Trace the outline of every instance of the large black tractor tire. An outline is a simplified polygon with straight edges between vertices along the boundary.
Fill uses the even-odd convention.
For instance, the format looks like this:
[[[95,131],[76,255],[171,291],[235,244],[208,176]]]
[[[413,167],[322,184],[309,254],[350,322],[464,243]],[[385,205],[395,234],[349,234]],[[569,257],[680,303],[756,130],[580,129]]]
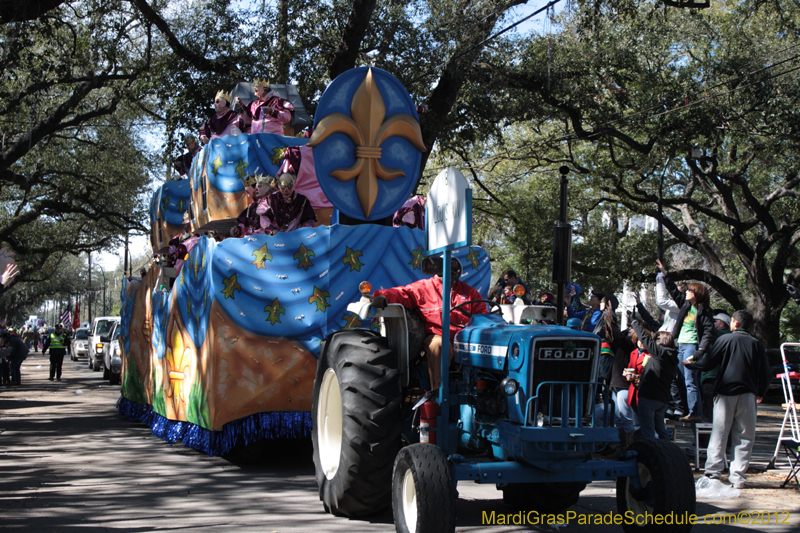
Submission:
[[[643,488],[639,491],[632,490],[630,478],[618,478],[616,492],[618,512],[626,517],[633,516],[632,520],[623,520],[623,528],[627,533],[640,532],[678,533],[690,531],[692,526],[687,523],[686,517],[695,513],[696,499],[694,480],[690,464],[677,445],[667,440],[649,439],[633,443],[627,450],[637,452],[639,477]],[[664,524],[644,523],[646,512],[651,517],[656,516],[665,517],[672,515],[672,524]],[[637,517],[640,523],[636,525]]]
[[[317,363],[312,410],[313,429],[312,434],[313,458],[320,497],[326,510],[335,515],[354,517],[376,514],[387,508],[391,502],[392,464],[401,445],[402,416],[401,411],[402,399],[396,360],[383,338],[368,330],[344,330],[330,336]]]
[[[444,451],[436,445],[428,444],[413,444],[404,448],[399,452],[395,461],[392,483],[392,503],[395,526],[398,533],[452,533],[455,529],[455,506],[458,498],[447,457]]]
[[[510,484],[502,488],[504,503],[516,509],[525,510],[535,510],[541,513],[557,513],[566,509],[577,503],[581,492],[586,487],[586,483],[576,482],[548,482],[544,483],[524,483]]]

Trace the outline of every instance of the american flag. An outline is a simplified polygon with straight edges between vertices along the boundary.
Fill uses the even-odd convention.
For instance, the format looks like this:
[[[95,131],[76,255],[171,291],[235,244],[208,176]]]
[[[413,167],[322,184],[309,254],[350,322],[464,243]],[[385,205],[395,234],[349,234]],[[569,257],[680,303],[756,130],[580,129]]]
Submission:
[[[69,327],[72,321],[72,317],[70,309],[68,307],[68,309],[64,311],[60,317],[60,321],[65,327]]]

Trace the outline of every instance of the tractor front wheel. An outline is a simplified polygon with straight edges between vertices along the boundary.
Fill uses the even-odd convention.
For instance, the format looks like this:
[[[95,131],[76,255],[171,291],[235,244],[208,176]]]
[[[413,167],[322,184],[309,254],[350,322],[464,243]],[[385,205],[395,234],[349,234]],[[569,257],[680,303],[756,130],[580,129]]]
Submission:
[[[692,526],[688,521],[688,517],[696,512],[696,498],[693,473],[687,459],[676,445],[666,440],[649,439],[635,442],[627,449],[638,453],[638,474],[641,488],[635,489],[631,478],[618,478],[616,494],[618,511],[624,516],[633,518],[623,521],[623,529],[628,533],[648,532],[679,533],[691,531]],[[653,517],[662,517],[672,516],[669,524],[655,524],[651,521]]]
[[[445,452],[434,444],[414,444],[404,448],[399,452],[395,461],[392,483],[392,501],[394,521],[398,533],[452,533],[455,529],[455,510],[457,495],[449,464]]]

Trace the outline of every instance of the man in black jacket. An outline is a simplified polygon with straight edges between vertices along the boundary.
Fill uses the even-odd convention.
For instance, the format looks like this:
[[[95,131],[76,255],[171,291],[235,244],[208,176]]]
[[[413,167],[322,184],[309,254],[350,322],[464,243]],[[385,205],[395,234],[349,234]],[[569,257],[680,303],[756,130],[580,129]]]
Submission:
[[[21,385],[21,364],[26,359],[29,352],[28,348],[22,340],[15,334],[10,334],[7,330],[0,333],[0,347],[1,355],[7,358],[10,364],[11,380],[11,385]]]
[[[756,433],[757,405],[767,391],[770,383],[770,367],[763,344],[747,332],[754,319],[748,311],[740,310],[734,313],[731,322],[732,334],[720,337],[705,357],[693,364],[681,363],[692,369],[707,370],[719,367],[714,392],[713,428],[708,447],[705,476],[719,479],[724,465],[725,444],[730,433],[734,456],[730,466],[729,481],[738,489],[744,488],[745,478]]]

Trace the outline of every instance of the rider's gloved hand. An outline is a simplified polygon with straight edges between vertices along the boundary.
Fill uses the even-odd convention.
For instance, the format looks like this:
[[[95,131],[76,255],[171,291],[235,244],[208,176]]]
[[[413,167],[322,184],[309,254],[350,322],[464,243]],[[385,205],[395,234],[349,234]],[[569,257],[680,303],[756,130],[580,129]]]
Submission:
[[[376,296],[373,298],[372,305],[377,309],[385,309],[388,303],[386,297],[384,296]]]

